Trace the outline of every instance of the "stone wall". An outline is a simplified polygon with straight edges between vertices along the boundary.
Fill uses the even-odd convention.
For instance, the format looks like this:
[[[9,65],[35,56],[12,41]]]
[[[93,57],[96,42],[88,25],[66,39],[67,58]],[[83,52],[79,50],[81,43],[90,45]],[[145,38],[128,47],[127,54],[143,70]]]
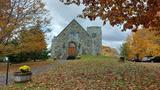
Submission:
[[[77,55],[88,54],[96,55],[100,53],[102,44],[102,41],[101,28],[96,26],[88,27],[87,30],[87,32],[77,21],[73,20],[58,36],[53,39],[51,49],[51,57],[53,57],[54,59],[54,57],[62,59],[66,59],[68,56],[68,50],[69,44],[70,42],[74,42],[76,46],[77,54]]]
[[[91,50],[92,54],[92,55],[96,55],[100,54],[101,50],[102,42],[102,34],[101,27],[95,26],[90,26],[92,27],[87,27],[87,31],[90,36],[91,40],[91,46],[92,50],[91,48],[92,52]]]
[[[68,55],[67,56],[68,45],[70,42],[74,42],[76,44],[77,54],[78,55],[79,53],[79,55],[83,54],[87,54],[91,53],[90,49],[91,51],[90,46],[91,40],[88,33],[81,27],[79,25],[76,21],[72,21],[60,34],[56,37],[57,38],[53,40],[52,45],[51,56],[54,57],[65,59]]]

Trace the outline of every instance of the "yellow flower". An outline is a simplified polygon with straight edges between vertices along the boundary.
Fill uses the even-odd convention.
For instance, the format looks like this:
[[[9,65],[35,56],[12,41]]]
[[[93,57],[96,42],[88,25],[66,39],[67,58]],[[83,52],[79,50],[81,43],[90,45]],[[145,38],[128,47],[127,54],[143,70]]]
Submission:
[[[26,65],[19,67],[19,70],[22,71],[26,72],[30,71],[30,67]]]

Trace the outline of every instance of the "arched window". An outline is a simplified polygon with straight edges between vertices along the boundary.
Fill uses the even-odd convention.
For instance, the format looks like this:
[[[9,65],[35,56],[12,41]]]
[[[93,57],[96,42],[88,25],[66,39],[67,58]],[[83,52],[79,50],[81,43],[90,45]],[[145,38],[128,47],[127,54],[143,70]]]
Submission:
[[[70,42],[69,45],[69,47],[76,47],[76,44],[74,42]]]

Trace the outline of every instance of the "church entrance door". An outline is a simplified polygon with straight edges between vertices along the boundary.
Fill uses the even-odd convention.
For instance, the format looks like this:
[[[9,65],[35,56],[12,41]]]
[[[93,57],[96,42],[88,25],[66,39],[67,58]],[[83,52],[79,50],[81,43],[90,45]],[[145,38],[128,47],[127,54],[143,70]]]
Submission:
[[[70,42],[68,48],[68,56],[71,57],[75,57],[77,53],[76,48],[76,44],[74,42]]]

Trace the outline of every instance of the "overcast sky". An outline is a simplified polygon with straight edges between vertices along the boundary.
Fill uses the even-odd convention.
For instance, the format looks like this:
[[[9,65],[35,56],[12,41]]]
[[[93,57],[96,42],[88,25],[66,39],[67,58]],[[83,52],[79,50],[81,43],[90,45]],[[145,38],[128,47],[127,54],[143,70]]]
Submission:
[[[65,5],[58,0],[45,0],[46,6],[49,11],[51,18],[52,16],[51,26],[52,32],[47,35],[49,38],[47,42],[50,45],[48,45],[50,48],[52,38],[55,36],[57,36],[70,22],[74,19],[76,19],[80,24],[81,25],[86,29],[87,26],[101,26],[102,28],[102,41],[103,45],[105,45],[109,46],[118,50],[121,44],[125,41],[127,37],[130,33],[129,31],[125,32],[121,32],[119,28],[113,27],[112,28],[108,22],[105,26],[102,25],[102,21],[99,19],[94,20],[96,21],[91,21],[87,19],[78,18],[77,16],[82,13],[83,8],[82,4],[81,6],[73,5]]]

